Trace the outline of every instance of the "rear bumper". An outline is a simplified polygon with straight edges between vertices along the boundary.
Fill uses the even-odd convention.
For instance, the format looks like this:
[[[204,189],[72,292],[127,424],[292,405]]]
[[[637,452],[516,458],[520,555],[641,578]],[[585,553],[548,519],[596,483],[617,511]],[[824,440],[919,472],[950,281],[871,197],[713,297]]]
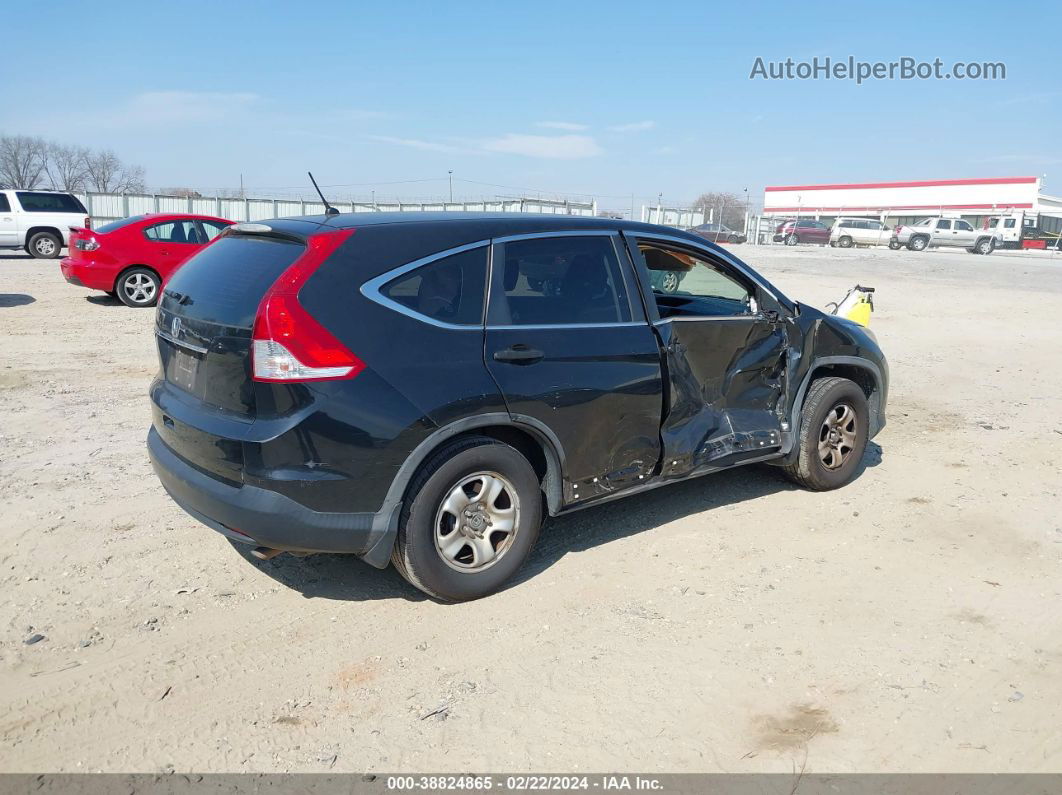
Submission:
[[[250,485],[232,486],[202,472],[174,453],[153,427],[149,430],[147,443],[152,465],[163,486],[175,502],[195,519],[234,540],[286,551],[344,553],[356,554],[381,569],[387,565],[396,532],[400,503],[386,507],[377,513],[328,513],[314,511],[275,491]]]
[[[103,269],[96,266],[89,266],[70,257],[64,257],[60,262],[60,266],[63,277],[70,284],[97,290],[110,291],[114,289],[115,274],[108,269]]]

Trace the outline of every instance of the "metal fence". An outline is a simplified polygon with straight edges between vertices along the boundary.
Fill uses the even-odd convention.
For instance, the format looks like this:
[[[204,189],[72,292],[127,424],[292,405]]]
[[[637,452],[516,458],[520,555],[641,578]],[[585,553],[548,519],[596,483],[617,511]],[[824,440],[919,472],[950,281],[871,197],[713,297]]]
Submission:
[[[288,198],[248,197],[244,198],[185,196],[154,194],[127,194],[75,193],[84,204],[95,225],[147,213],[191,213],[214,216],[234,221],[256,221],[281,217],[324,214],[326,208],[322,202]],[[499,198],[475,202],[366,202],[334,201],[330,203],[342,213],[427,211],[461,212],[512,212],[588,216],[596,216],[597,202],[577,202],[531,198]]]
[[[643,205],[641,209],[641,222],[656,224],[686,229],[706,223],[704,209],[681,208]],[[711,222],[711,212],[706,222]]]

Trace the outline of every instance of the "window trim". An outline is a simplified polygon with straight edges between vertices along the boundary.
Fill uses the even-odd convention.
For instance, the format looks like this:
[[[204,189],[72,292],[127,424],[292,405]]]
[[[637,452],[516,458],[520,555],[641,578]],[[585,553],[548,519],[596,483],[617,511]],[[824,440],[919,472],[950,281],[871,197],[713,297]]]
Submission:
[[[636,319],[642,316],[641,307],[635,305],[632,295],[633,290],[640,290],[639,281],[631,283],[627,270],[624,266],[625,251],[621,246],[619,230],[572,230],[548,231],[504,236],[491,239],[490,278],[487,285],[486,321],[485,328],[489,330],[543,330],[645,326],[648,321]],[[620,278],[623,282],[630,320],[621,321],[586,323],[532,324],[498,324],[490,323],[492,301],[497,300],[493,283],[495,250],[509,242],[537,239],[559,238],[560,237],[609,237],[613,248]]]
[[[387,271],[363,283],[359,290],[364,297],[386,308],[421,322],[443,329],[482,332],[484,327],[483,318],[478,325],[464,325],[449,323],[424,315],[397,302],[382,293],[382,287],[412,271],[436,261],[455,255],[483,247],[487,247],[487,275],[485,282],[484,310],[486,310],[490,289],[490,279],[492,271],[492,256],[491,241],[487,239],[440,251]]]

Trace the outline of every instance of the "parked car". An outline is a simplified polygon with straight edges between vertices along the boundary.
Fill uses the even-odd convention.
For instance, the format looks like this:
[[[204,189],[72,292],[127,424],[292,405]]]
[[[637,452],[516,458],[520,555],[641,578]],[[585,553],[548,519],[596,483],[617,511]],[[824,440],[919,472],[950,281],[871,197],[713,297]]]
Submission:
[[[720,243],[724,242],[734,244],[746,242],[747,237],[743,234],[731,229],[725,225],[713,223],[708,223],[694,227],[689,230],[692,233],[710,241]]]
[[[847,218],[843,217],[837,219],[831,227],[830,238],[830,245],[845,248],[849,248],[855,245],[889,245],[892,233],[888,227],[878,220],[861,218]]]
[[[82,227],[70,227],[70,254],[60,262],[63,277],[71,284],[105,292],[118,298],[129,307],[149,307],[155,305],[161,288],[179,266],[209,243],[234,222],[210,216],[182,214],[149,214],[127,218],[104,225],[95,230]]]
[[[966,220],[940,217],[928,217],[912,225],[899,225],[894,229],[890,242],[890,247],[897,248],[904,245],[912,251],[921,251],[931,246],[950,247],[961,247],[971,253],[990,254],[1000,242],[999,233],[993,230],[974,229]]]
[[[177,271],[163,292],[154,323],[161,368],[150,389],[153,417],[147,443],[155,471],[172,498],[193,517],[265,559],[285,551],[351,553],[382,569],[391,560],[411,584],[444,601],[466,600],[493,593],[509,581],[528,555],[545,514],[553,516],[734,466],[768,460],[809,490],[837,489],[857,476],[865,446],[884,424],[889,367],[870,330],[789,299],[735,256],[695,235],[648,224],[593,218],[499,214],[380,213],[285,219],[233,226]],[[542,262],[567,263],[556,290],[529,284],[527,267],[540,275]],[[674,293],[652,288],[655,270],[685,274]]]
[[[775,229],[774,242],[783,242],[787,245],[795,245],[803,243],[813,243],[824,245],[828,243],[830,238],[830,227],[823,222],[810,219],[786,220]]]
[[[62,247],[67,246],[70,226],[87,226],[91,223],[86,209],[79,199],[69,193],[32,190],[0,190],[0,249],[23,249],[35,258],[59,258]]]

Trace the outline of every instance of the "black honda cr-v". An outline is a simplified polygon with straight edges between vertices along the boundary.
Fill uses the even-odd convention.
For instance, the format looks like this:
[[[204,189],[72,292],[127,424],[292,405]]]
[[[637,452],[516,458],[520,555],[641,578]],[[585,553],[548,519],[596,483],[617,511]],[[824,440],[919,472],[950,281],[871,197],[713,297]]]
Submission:
[[[862,327],[790,300],[733,255],[694,235],[645,224],[562,216],[406,213],[315,217],[235,225],[178,271],[164,290],[155,326],[162,369],[152,385],[153,422],[147,442],[156,472],[173,499],[193,517],[267,558],[278,551],[351,553],[382,569],[390,560],[413,585],[443,600],[470,600],[500,589],[527,557],[544,518],[740,464],[769,460],[809,489],[841,487],[858,472],[867,441],[884,426],[888,366],[872,335]],[[676,272],[678,288],[665,292],[659,272]]]

